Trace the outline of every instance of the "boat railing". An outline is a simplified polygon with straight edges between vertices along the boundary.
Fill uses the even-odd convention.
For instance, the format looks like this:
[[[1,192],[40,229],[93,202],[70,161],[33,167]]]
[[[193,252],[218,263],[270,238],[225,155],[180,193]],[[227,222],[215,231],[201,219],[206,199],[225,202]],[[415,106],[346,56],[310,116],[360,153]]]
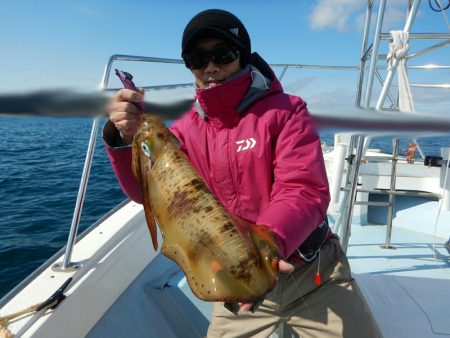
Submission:
[[[67,243],[63,263],[55,268],[65,271],[72,271],[79,268],[79,263],[71,261],[72,253],[76,240],[81,214],[86,193],[90,170],[92,163],[100,121],[99,116],[93,120],[90,138],[86,155],[80,184],[78,192]],[[113,68],[113,64],[118,61],[171,64],[184,64],[183,60],[179,59],[163,58],[120,54],[116,54],[111,56],[105,66],[100,88],[103,91],[115,91],[121,88],[109,87],[109,82]],[[337,66],[317,65],[295,64],[272,64],[273,69],[281,68],[282,71],[278,78],[282,79],[287,70],[292,69],[308,69],[331,70],[348,70],[355,71],[359,68],[355,66]],[[192,82],[181,83],[157,85],[146,85],[140,86],[146,90],[154,90],[180,88],[193,86]]]
[[[100,121],[99,118],[95,118],[92,125],[92,129],[87,151],[80,184],[66,248],[66,252],[61,267],[62,270],[78,268],[78,264],[71,261],[72,252],[76,239],[79,223],[88,182],[89,174],[95,147],[95,141],[97,138]],[[163,64],[183,65],[183,60],[179,59],[151,57],[143,56],[120,54],[116,54],[111,56],[105,66],[100,87],[101,91],[115,91],[121,88],[110,87],[109,85],[114,62],[131,62]],[[278,77],[282,82],[288,71],[299,70],[324,70],[342,72],[340,71],[353,72],[356,77],[358,71],[362,73],[359,66],[331,65],[316,65],[280,63],[282,64],[270,64],[274,71],[280,70]],[[140,85],[146,90],[168,90],[176,88],[190,87],[194,86],[192,82],[176,83],[157,85]],[[430,66],[414,66],[418,69],[430,69]],[[443,69],[450,69],[450,66],[434,66]],[[445,89],[450,84],[442,85]],[[381,77],[379,77],[381,85],[382,83]],[[359,90],[356,95],[358,97]]]

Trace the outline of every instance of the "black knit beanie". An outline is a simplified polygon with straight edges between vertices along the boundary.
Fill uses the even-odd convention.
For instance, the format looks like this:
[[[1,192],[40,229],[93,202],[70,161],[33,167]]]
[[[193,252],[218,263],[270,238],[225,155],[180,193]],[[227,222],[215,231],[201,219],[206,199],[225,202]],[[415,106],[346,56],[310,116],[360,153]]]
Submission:
[[[212,37],[217,37],[233,44],[240,50],[241,59],[240,59],[242,67],[248,63],[251,52],[251,45],[250,38],[246,29],[240,20],[233,14],[224,10],[216,9],[210,9],[201,12],[194,16],[187,25],[184,31],[182,39],[182,56],[189,53],[196,41],[201,38]]]

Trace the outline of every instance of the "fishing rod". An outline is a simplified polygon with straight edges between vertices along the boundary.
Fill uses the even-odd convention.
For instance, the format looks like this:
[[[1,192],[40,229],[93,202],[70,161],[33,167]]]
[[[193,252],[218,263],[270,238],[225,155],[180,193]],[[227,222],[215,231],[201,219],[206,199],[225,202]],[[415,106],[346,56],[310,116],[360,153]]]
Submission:
[[[106,115],[107,105],[110,99],[111,93],[105,92],[82,93],[70,90],[60,89],[48,90],[35,91],[24,93],[16,93],[0,94],[0,116],[37,116],[60,117],[93,117]],[[184,112],[190,109],[194,103],[193,99],[184,99],[165,103],[159,103],[148,101],[141,102],[143,112],[148,112],[166,119],[174,119],[180,116]]]

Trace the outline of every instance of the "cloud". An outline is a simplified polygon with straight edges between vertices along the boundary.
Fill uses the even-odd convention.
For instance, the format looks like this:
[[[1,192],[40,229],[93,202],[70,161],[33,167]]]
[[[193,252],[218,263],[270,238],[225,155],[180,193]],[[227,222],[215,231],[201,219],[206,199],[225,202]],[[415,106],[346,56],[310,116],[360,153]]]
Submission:
[[[343,31],[348,30],[350,19],[355,12],[362,8],[366,1],[360,0],[342,0],[338,1],[332,0],[319,0],[317,4],[313,9],[309,18],[311,30],[321,30],[327,28],[338,29],[336,30]]]
[[[310,28],[314,30],[333,29],[340,31],[346,31],[352,28],[358,31],[363,29],[365,17],[365,10],[367,1],[361,0],[319,0],[313,9],[309,19]],[[383,31],[386,32],[393,29],[402,29],[405,21],[406,6],[404,0],[387,1],[385,11],[385,15],[383,19]],[[378,10],[378,6],[373,6],[371,22],[372,28],[375,26],[377,17]]]

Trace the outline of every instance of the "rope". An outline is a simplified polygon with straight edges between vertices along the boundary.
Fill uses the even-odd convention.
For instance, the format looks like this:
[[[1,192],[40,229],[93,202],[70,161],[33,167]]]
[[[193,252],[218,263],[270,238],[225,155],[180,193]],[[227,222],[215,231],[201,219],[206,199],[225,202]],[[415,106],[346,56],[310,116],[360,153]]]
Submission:
[[[409,82],[406,66],[406,55],[409,49],[408,39],[409,37],[409,33],[405,31],[391,31],[392,42],[389,45],[389,52],[387,56],[387,71],[391,70],[396,59],[398,62],[398,75],[399,97],[399,111],[406,112],[415,113],[415,109],[411,89]]]
[[[0,338],[12,338],[13,336],[11,332],[6,328],[0,324]]]
[[[39,304],[35,304],[27,308],[6,316],[0,317],[0,338],[8,338],[13,337],[12,333],[6,328],[11,320],[22,316],[26,314],[35,312]]]

